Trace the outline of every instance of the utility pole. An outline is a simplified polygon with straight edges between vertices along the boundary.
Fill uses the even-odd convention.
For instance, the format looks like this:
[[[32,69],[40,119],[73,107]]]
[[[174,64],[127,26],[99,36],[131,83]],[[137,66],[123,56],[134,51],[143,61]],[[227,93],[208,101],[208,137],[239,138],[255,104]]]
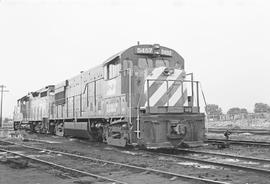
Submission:
[[[8,92],[8,90],[5,90],[3,89],[7,87],[3,85],[0,85],[1,91],[1,105],[0,118],[0,127],[2,127],[2,123],[3,117],[2,116],[3,102],[3,94],[4,92]]]

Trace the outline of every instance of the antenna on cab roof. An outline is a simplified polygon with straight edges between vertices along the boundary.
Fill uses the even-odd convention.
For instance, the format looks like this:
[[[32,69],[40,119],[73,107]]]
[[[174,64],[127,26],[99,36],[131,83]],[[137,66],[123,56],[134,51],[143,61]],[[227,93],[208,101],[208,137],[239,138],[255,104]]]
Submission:
[[[140,45],[140,41],[137,41],[137,45]]]

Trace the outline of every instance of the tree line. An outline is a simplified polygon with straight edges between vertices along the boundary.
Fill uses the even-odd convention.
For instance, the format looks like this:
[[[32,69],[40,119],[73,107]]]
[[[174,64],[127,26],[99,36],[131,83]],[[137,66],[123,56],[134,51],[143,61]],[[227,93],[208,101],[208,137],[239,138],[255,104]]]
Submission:
[[[207,115],[212,116],[219,116],[224,114],[222,110],[218,105],[214,104],[208,104],[205,109]],[[253,113],[270,113],[270,106],[268,104],[262,103],[255,103],[253,111]],[[247,114],[249,113],[246,108],[234,107],[233,107],[229,109],[226,114],[230,115]]]

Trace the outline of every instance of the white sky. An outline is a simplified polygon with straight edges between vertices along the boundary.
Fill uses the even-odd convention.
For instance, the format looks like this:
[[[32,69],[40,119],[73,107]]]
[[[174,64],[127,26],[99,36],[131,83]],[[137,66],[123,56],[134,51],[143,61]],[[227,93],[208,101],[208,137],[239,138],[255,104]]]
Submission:
[[[6,85],[9,92],[4,94],[4,103],[3,112],[4,116],[11,116],[17,99],[44,86],[62,81],[103,62],[107,58],[116,53],[133,45],[138,41],[142,43],[158,43],[178,51],[185,58],[186,72],[194,72],[196,79],[202,82],[207,102],[220,105],[225,113],[231,107],[245,107],[252,112],[255,102],[262,102],[270,104],[270,54],[270,2],[265,0],[160,0],[40,0],[0,0],[0,84]]]

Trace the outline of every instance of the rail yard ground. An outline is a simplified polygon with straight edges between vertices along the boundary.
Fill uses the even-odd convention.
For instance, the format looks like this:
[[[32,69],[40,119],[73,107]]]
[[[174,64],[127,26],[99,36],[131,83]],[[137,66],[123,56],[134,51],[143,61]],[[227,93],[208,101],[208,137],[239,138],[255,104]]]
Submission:
[[[8,131],[2,132],[0,140],[13,142],[30,146],[71,153],[80,155],[89,156],[99,159],[107,160],[121,163],[134,165],[138,167],[149,168],[187,175],[192,177],[196,177],[213,181],[228,183],[269,183],[270,178],[269,173],[265,173],[257,171],[253,171],[208,164],[182,159],[171,157],[167,155],[161,155],[157,153],[149,153],[148,151],[133,149],[134,148],[124,149],[114,147],[101,143],[95,143],[84,140],[54,136],[31,134],[23,131],[19,132],[12,132],[12,137],[8,136]],[[13,163],[4,162],[3,154],[2,153],[0,165],[0,183],[5,183],[9,184],[18,183],[38,183],[42,184],[49,183],[75,183],[79,184],[98,183],[115,183],[87,176],[71,173],[39,163],[31,162],[25,167],[20,167]],[[60,154],[53,155],[47,151],[45,155],[42,151],[40,158],[51,161],[54,157],[60,163],[64,162],[75,168],[80,169],[79,166],[83,165],[87,167],[95,169],[96,174],[103,174],[105,176],[129,183],[195,183],[208,183],[206,182],[200,182],[162,174],[156,174],[149,171],[144,171],[125,169],[119,166],[117,167],[104,163],[85,163],[80,160],[72,161],[68,161],[64,160],[64,156]],[[202,147],[188,148],[190,150],[229,154],[247,157],[254,157],[264,159],[270,159],[270,147],[249,146],[237,145],[231,145],[227,148],[219,149],[214,145],[207,144]],[[232,137],[241,139],[248,137],[255,140],[261,138],[261,140],[269,141],[270,136],[266,136],[247,134],[233,134]],[[238,159],[220,158],[211,157],[212,161],[237,164]],[[14,145],[10,145],[5,148],[20,153],[26,152],[26,149],[18,147]],[[265,162],[260,168],[270,171],[270,162]],[[207,133],[207,136],[211,138],[214,137],[225,138],[220,134]],[[179,155],[199,158],[197,154],[178,153]],[[252,161],[248,161],[244,166],[253,167],[257,164]],[[207,158],[203,154],[202,157]]]
[[[229,130],[233,133],[230,135],[230,139],[244,140],[259,141],[269,141],[270,143],[270,133],[267,133],[267,131],[270,131],[270,119],[242,119],[244,120],[224,121],[210,121],[206,122],[206,128],[207,135],[208,138],[224,138],[224,136],[222,132],[219,133],[211,131],[211,128],[218,130],[224,129],[225,130]],[[261,134],[256,133],[257,131],[255,130],[259,130],[261,131],[265,130],[265,134],[261,133]],[[253,134],[252,130],[254,130]],[[238,131],[239,133],[236,132]]]

